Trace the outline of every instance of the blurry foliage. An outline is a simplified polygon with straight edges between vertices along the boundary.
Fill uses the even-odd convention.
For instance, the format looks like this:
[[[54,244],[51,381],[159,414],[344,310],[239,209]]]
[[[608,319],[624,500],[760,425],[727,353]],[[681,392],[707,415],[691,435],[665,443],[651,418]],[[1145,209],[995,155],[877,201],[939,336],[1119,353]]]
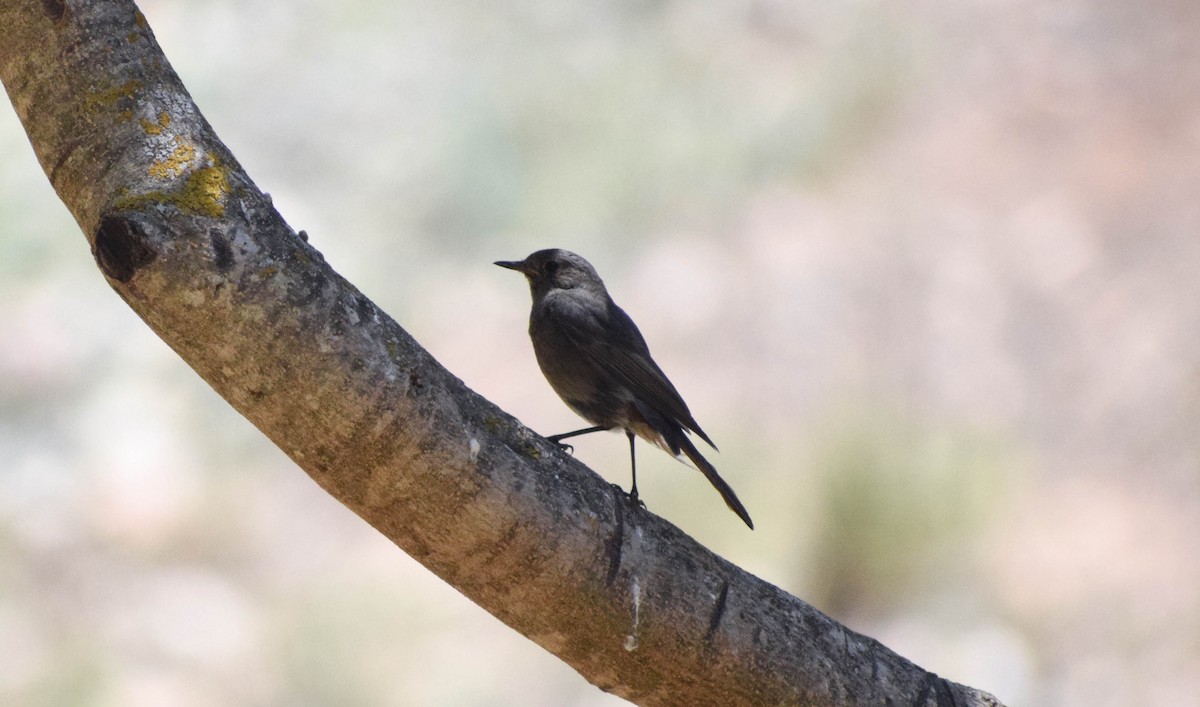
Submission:
[[[816,453],[812,467],[820,477],[817,483],[824,506],[816,558],[808,569],[814,589],[813,602],[836,617],[879,616],[936,589],[946,576],[969,569],[973,564],[969,555],[978,536],[1009,503],[1006,490],[1010,469],[1004,446],[976,431],[960,429],[953,425],[928,425],[893,412],[844,419]]]

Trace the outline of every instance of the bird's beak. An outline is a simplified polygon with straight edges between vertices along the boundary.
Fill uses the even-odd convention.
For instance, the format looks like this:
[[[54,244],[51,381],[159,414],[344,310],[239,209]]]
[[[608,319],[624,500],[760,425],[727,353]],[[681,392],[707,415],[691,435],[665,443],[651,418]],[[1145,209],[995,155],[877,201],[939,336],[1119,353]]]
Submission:
[[[529,267],[526,261],[497,261],[493,264],[504,268],[517,271],[527,275],[531,274],[530,273]]]

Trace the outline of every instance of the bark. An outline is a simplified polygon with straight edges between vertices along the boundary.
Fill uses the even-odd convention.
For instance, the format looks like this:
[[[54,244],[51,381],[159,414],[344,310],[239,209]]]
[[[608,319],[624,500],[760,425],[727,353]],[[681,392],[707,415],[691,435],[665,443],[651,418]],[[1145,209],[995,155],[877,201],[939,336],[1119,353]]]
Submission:
[[[476,603],[565,661],[598,687],[640,704],[814,704],[997,705],[995,698],[930,674],[871,639],[846,629],[802,601],[728,563],[655,515],[636,507],[585,467],[470,390],[429,356],[401,327],[325,263],[320,254],[286,224],[208,125],[166,60],[141,13],[126,0],[0,0],[0,76],[50,182],[87,236],[98,266],[116,293],[204,379],[334,497]]]

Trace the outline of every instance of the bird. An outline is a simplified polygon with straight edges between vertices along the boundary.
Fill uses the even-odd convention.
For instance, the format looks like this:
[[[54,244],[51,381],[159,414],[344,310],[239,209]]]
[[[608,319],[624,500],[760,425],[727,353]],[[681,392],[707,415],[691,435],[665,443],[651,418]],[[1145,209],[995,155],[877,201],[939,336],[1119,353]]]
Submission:
[[[718,491],[730,509],[753,530],[753,521],[736,494],[686,434],[692,432],[715,450],[716,446],[696,421],[682,397],[652,357],[641,332],[626,312],[615,303],[594,267],[579,254],[555,248],[536,251],[521,261],[498,261],[493,264],[522,273],[528,281],[532,297],[529,332],[537,362],[548,383],[567,406],[593,426],[546,438],[568,451],[564,439],[605,430],[623,430],[629,439],[632,477],[630,499],[641,505],[637,490],[635,439],[639,437],[680,459],[685,455]]]

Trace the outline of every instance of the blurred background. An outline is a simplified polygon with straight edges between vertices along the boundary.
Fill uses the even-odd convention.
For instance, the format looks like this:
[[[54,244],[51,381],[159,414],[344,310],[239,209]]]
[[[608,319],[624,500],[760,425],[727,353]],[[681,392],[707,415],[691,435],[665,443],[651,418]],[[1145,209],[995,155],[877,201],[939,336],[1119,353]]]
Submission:
[[[467,384],[546,435],[580,426],[540,377],[525,332],[529,295],[523,280],[490,264],[553,245],[579,251],[596,265],[722,452],[711,457],[751,511],[759,530],[748,532],[697,472],[643,447],[642,495],[652,509],[731,560],[939,674],[992,692],[1009,705],[1182,705],[1200,696],[1200,76],[1200,4],[1178,0],[1117,0],[616,2],[146,0],[140,4],[161,44],[211,123],[289,222]],[[0,660],[0,703],[16,705],[620,705],[434,577],[325,494],[204,385],[106,286],[76,225],[48,186],[12,110],[0,107]],[[580,438],[575,454],[612,481],[628,486],[627,447],[618,435]]]

